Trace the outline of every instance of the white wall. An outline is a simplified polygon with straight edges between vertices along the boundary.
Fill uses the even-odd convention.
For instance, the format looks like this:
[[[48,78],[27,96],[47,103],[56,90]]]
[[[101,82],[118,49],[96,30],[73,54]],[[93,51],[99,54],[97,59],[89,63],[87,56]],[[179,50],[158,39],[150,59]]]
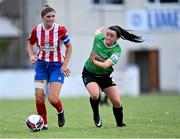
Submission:
[[[0,73],[0,99],[6,99],[11,98],[9,99],[18,98],[34,98],[34,82],[33,84],[34,76],[34,70],[4,70],[6,71],[1,70]],[[127,72],[119,71],[114,74],[115,80],[117,84],[120,89],[122,95],[131,95],[135,96],[139,95],[139,90],[138,73],[137,69],[131,68],[133,69],[127,69]],[[89,95],[86,89],[85,88],[81,78],[81,74],[72,74],[69,78],[65,78],[65,82],[63,86],[62,90],[60,94],[60,97],[74,97],[87,96]]]
[[[13,98],[34,98],[34,81],[33,83],[34,77],[34,70],[7,70],[5,71],[0,71],[0,99]],[[63,97],[73,97],[84,96],[88,95],[83,85],[81,80],[81,76],[74,75],[74,76],[66,78],[65,81],[65,83],[63,87],[60,95]]]
[[[19,98],[23,97],[24,98],[30,98],[34,96],[33,81],[33,74],[34,74],[33,70],[24,70],[26,71],[18,70],[1,70],[0,73],[0,98]]]

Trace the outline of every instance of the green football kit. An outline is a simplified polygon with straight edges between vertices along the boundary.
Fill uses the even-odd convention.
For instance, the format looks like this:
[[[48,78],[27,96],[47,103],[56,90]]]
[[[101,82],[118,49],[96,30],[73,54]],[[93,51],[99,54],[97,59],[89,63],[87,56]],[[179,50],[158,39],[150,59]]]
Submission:
[[[105,69],[97,66],[93,64],[90,57],[88,59],[85,64],[85,68],[92,73],[99,74],[109,74],[113,72],[113,66],[114,65],[118,62],[119,56],[120,58],[121,49],[120,45],[116,42],[113,46],[106,46],[105,42],[105,38],[104,34],[101,33],[96,35],[94,40],[92,52],[96,52],[97,55],[106,60],[109,59],[111,60],[113,64],[113,65],[107,68]]]

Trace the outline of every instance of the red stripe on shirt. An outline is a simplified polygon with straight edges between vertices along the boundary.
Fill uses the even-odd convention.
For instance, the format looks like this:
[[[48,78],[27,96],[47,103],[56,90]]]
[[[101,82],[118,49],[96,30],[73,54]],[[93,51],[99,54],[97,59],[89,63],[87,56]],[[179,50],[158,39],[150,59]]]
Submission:
[[[41,47],[44,47],[45,45],[45,29],[44,31],[43,27],[41,27]],[[45,52],[46,51],[42,50],[42,58],[40,59],[45,60]]]
[[[49,31],[49,46],[54,46],[54,26],[53,29]],[[50,62],[53,62],[54,60],[54,51],[50,51],[49,58]]]
[[[60,29],[61,27],[59,25],[58,30],[58,40],[57,53],[58,61],[61,62],[61,52],[60,48],[61,42],[61,35],[62,37]]]

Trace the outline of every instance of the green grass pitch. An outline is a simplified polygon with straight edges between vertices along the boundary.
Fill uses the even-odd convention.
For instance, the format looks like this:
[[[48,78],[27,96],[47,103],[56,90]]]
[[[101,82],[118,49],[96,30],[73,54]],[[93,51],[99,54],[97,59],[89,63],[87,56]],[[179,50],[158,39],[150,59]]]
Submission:
[[[53,138],[180,138],[180,95],[142,95],[139,97],[130,97],[124,96],[121,98],[123,102],[124,110],[124,120],[128,127],[123,129],[119,128],[116,128],[111,106],[100,106],[100,111],[101,117],[103,121],[103,128],[96,128],[93,123],[91,110],[88,97],[76,98],[62,98],[63,105],[65,110],[65,116],[66,122],[64,128],[59,128],[57,124],[57,117],[56,110],[46,101],[47,106],[48,118],[48,122],[49,129],[46,131],[35,132],[31,132],[26,128],[25,123],[25,119],[31,114],[35,113],[35,107],[34,100],[0,100],[0,138]]]

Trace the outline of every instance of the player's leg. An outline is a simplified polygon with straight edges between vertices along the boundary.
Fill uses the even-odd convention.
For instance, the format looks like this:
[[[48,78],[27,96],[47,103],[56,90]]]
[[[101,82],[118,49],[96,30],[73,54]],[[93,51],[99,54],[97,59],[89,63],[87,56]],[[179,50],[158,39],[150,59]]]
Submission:
[[[44,124],[46,128],[47,126],[47,114],[45,102],[45,94],[44,90],[46,85],[44,80],[36,80],[34,84],[35,88],[35,98],[36,108],[38,115],[41,115],[44,121]]]
[[[59,95],[62,87],[62,83],[57,82],[53,82],[51,83],[50,84],[50,89],[48,95],[48,99],[51,104],[55,109],[56,107],[56,109],[58,113],[58,123],[59,127],[63,127],[65,123],[64,111],[61,100],[59,99]]]
[[[49,80],[50,83],[50,87],[48,95],[48,99],[51,104],[55,109],[56,107],[56,109],[58,113],[58,123],[59,127],[63,127],[65,123],[64,111],[61,100],[60,101],[59,97],[61,90],[64,80],[64,75],[60,70],[62,63],[54,63],[51,65],[50,74],[51,72]]]
[[[96,80],[94,76],[95,75],[91,75],[93,74],[91,73],[84,68],[82,74],[82,76],[83,82],[88,91],[90,95],[90,99],[89,100],[93,113],[93,118],[94,122],[97,127],[102,127],[102,122],[100,118],[99,111],[100,94],[100,89],[97,83],[96,84]]]
[[[91,107],[93,111],[93,116],[94,122],[97,128],[98,127],[102,127],[102,120],[100,119],[99,108],[100,99],[99,94],[100,96],[100,90],[98,84],[95,82],[91,82],[87,84],[86,87],[90,95],[90,99],[89,99],[91,106]]]
[[[47,84],[46,80],[48,80],[48,74],[46,72],[45,68],[47,64],[47,62],[39,60],[38,59],[35,65],[35,73],[36,73],[34,78],[35,82],[34,81],[35,93],[35,100],[37,113],[43,117],[45,127],[47,127],[47,114],[45,102],[46,97],[45,96],[46,82]]]
[[[113,107],[113,113],[116,121],[117,127],[122,127],[126,126],[123,122],[123,109],[121,99],[120,99],[118,87],[115,85],[114,86],[110,86],[110,87],[104,89],[104,91],[109,98],[112,103]]]

